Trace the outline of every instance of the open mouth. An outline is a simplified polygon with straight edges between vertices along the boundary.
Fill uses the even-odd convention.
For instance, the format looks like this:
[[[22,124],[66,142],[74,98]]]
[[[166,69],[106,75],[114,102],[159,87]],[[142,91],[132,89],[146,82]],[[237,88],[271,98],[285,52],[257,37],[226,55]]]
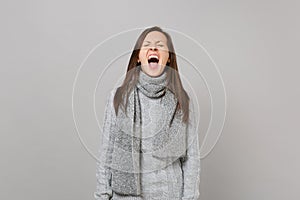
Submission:
[[[150,62],[154,63],[158,63],[160,61],[156,58],[150,58],[149,60],[148,58],[148,63],[152,63]]]
[[[158,56],[156,55],[150,55],[148,59],[148,63],[156,63],[156,65],[159,61]]]
[[[157,54],[150,54],[148,58],[149,67],[154,70],[158,69],[159,67],[158,62],[159,64],[159,58]]]

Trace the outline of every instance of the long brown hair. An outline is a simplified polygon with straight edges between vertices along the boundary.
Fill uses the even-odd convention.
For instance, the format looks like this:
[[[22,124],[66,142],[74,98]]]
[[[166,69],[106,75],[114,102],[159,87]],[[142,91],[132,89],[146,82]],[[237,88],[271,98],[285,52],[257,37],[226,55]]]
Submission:
[[[144,30],[140,35],[137,40],[130,58],[125,78],[121,86],[117,88],[114,98],[114,107],[117,116],[119,105],[126,111],[128,100],[129,93],[130,93],[137,82],[139,73],[138,67],[140,63],[138,63],[138,56],[143,42],[148,33],[154,31],[158,31],[162,33],[166,36],[167,40],[167,44],[169,51],[169,57],[170,61],[167,63],[168,69],[166,70],[167,88],[174,94],[178,101],[176,111],[177,113],[181,108],[183,115],[183,119],[182,117],[183,122],[187,123],[189,116],[189,101],[190,99],[187,93],[184,89],[182,85],[180,77],[178,71],[178,69],[174,47],[170,35],[157,26],[153,26]],[[125,105],[124,102],[125,97],[126,98]]]

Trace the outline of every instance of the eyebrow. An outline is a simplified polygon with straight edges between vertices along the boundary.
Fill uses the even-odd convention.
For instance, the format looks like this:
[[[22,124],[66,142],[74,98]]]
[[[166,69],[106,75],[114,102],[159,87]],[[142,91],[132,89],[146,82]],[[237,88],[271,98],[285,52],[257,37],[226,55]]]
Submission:
[[[164,42],[162,41],[158,40],[160,41],[156,41],[155,43]],[[146,41],[144,42],[151,43],[150,41]]]

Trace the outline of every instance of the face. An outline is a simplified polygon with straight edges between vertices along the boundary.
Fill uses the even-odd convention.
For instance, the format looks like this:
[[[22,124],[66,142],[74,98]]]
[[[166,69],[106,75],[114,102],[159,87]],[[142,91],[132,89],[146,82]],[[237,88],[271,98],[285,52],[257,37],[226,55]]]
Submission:
[[[142,71],[151,76],[159,76],[163,72],[167,62],[168,62],[169,56],[169,50],[167,44],[167,40],[166,36],[162,33],[158,31],[151,31],[153,32],[148,33],[143,42],[139,53],[139,57],[138,58],[141,63],[141,65]]]

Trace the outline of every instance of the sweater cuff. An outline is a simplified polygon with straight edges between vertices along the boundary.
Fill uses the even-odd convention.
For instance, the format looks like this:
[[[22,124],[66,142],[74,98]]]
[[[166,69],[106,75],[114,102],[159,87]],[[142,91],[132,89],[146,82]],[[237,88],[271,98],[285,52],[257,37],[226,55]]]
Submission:
[[[95,200],[110,200],[111,199],[110,195],[106,194],[100,194],[102,195],[94,194]]]

